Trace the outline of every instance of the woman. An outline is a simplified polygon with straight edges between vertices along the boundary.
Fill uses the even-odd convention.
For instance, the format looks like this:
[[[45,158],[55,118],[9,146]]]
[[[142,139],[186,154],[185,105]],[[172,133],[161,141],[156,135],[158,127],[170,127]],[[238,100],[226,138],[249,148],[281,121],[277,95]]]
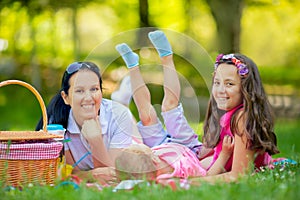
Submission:
[[[50,124],[61,124],[66,129],[65,138],[71,140],[64,145],[66,162],[74,167],[73,172],[84,171],[95,169],[93,175],[96,176],[98,170],[99,173],[99,168],[106,167],[114,167],[114,160],[118,153],[124,148],[132,144],[132,137],[131,135],[136,127],[133,123],[132,115],[128,108],[116,102],[106,99],[102,97],[102,81],[99,69],[93,62],[75,62],[68,66],[63,76],[61,89],[51,100],[47,108],[47,113]],[[40,121],[35,130],[40,130],[42,126],[42,121]],[[110,168],[103,168],[112,171]],[[105,174],[109,174],[106,170]]]

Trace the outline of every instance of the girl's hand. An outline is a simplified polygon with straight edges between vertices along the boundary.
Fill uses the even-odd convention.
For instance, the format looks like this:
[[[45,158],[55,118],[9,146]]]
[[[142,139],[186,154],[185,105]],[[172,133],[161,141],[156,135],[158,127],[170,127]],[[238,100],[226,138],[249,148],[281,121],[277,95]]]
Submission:
[[[233,137],[226,135],[223,140],[222,145],[222,150],[219,156],[215,162],[210,168],[207,172],[207,176],[217,175],[222,173],[226,172],[225,167],[228,160],[233,153],[234,147]]]
[[[222,145],[222,149],[221,153],[224,155],[225,155],[229,157],[232,155],[234,148],[234,141],[233,137],[229,136],[230,135],[225,135],[223,141]]]
[[[98,117],[97,117],[94,119],[85,120],[82,126],[82,130],[81,131],[84,137],[89,141],[92,139],[96,138],[100,136],[102,136],[100,123],[99,122]]]

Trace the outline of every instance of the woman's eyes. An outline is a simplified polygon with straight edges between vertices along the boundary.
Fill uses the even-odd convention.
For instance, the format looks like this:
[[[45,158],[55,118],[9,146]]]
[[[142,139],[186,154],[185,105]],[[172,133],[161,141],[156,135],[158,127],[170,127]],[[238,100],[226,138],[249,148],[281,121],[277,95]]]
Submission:
[[[75,90],[76,93],[81,93],[79,94],[84,93],[84,90],[80,89],[79,89]]]
[[[93,92],[98,92],[100,89],[98,87],[94,87],[93,89],[92,87],[90,91]]]
[[[94,87],[89,90],[91,93],[95,93],[99,91],[101,89],[97,87]],[[77,89],[76,91],[75,89],[75,92],[81,94],[85,93],[85,90],[81,89]]]

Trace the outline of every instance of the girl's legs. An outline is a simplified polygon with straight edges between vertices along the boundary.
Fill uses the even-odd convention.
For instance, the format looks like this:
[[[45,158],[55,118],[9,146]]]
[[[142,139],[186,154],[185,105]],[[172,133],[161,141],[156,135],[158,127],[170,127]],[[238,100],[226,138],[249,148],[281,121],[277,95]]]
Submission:
[[[126,64],[129,70],[130,77],[131,83],[131,87],[133,94],[133,98],[137,107],[139,113],[139,117],[141,121],[144,126],[149,126],[158,123],[156,112],[154,108],[151,103],[151,98],[150,93],[147,86],[146,85],[140,72],[139,65],[139,58],[137,54],[133,52],[127,44],[123,43],[116,46],[117,51],[120,53]]]
[[[168,137],[161,124],[157,119],[156,113],[151,103],[149,90],[146,86],[139,70],[139,58],[137,54],[133,52],[125,43],[116,46],[117,49],[121,55],[130,71],[133,96],[138,109],[141,121],[144,126],[148,126],[148,128],[139,129],[142,135],[144,143],[151,147],[166,142],[173,142],[185,145],[190,148],[198,154],[202,145],[198,140],[198,137],[191,128],[183,114],[183,109],[181,104],[179,104],[180,90],[180,84],[173,60],[173,54],[172,49],[166,37],[162,31],[149,32],[149,38],[158,52],[163,66],[164,74],[164,97],[162,105],[162,112],[165,122],[166,127],[171,137]]]
[[[168,41],[165,35],[162,31],[153,31],[155,32],[150,32],[148,36],[150,40],[155,47],[158,52],[163,66],[164,76],[164,96],[162,104],[162,112],[165,112],[173,109],[177,107],[179,103],[180,93],[180,85],[176,69],[173,60],[173,54],[171,46]]]
[[[133,52],[127,44],[124,43],[116,46],[117,51],[120,53],[126,64],[129,70],[130,77],[131,81],[131,86],[133,94],[133,98],[137,107],[139,114],[140,121],[137,126],[145,144],[151,147],[161,144],[165,139],[167,135],[160,121],[159,121],[155,110],[151,103],[150,93],[146,85],[140,72],[139,66],[139,58],[137,54]]]
[[[129,69],[130,72],[131,82],[133,93],[133,98],[137,107],[139,113],[139,117],[141,121],[144,126],[149,126],[157,123],[157,117],[156,112],[154,108],[151,103],[151,98],[150,93],[147,86],[146,85],[140,72],[140,70],[138,66],[133,68]]]
[[[173,54],[171,46],[167,39],[165,35],[162,31],[155,31],[148,34],[149,38],[155,47],[159,54],[163,66],[164,76],[164,98],[162,104],[162,114],[167,131],[170,137],[166,138],[164,142],[171,142],[178,143],[184,145],[197,152],[201,144],[198,140],[198,136],[196,135],[194,131],[189,125],[184,115],[183,106],[179,103],[180,93],[180,84],[176,69],[173,60]]]
[[[164,97],[162,105],[162,114],[164,118],[166,127],[168,132],[171,136],[171,138],[166,138],[166,142],[172,142],[182,144],[187,146],[195,152],[199,158],[203,159],[212,153],[212,149],[208,149],[204,148],[202,144],[198,140],[198,136],[194,132],[194,131],[189,125],[183,113],[182,105],[179,104],[180,92],[180,84],[179,80],[173,60],[173,54],[171,46],[167,39],[165,35],[162,31],[155,31],[149,33],[149,38],[155,47],[159,54],[163,66],[164,74]],[[202,164],[206,166],[210,163],[211,159],[209,156],[208,159],[203,160]]]

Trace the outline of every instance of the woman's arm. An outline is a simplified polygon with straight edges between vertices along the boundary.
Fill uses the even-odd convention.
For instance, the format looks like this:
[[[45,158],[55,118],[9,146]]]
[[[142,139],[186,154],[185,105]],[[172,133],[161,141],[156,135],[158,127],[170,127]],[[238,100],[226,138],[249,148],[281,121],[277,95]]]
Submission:
[[[96,182],[102,185],[112,185],[118,182],[117,181],[115,170],[113,167],[101,167],[95,168],[91,170],[87,171],[81,171],[77,166],[73,168],[72,173],[73,174],[84,180],[88,182]],[[70,151],[68,149],[66,152],[65,150],[66,163],[70,165],[72,165],[75,163],[72,155]]]
[[[98,117],[95,119],[85,120],[83,124],[81,132],[88,142],[91,148],[91,153],[93,158],[94,164],[94,168],[103,167],[114,167],[114,161],[107,150],[102,137],[102,132]]]
[[[115,158],[122,152],[123,148],[111,148],[107,151],[105,148],[105,154],[108,154],[106,155],[110,157],[106,159],[109,160],[110,164],[111,165],[105,165],[105,161],[103,162],[100,161],[104,159],[101,156],[103,155],[99,153],[99,156],[101,160],[95,156],[94,155],[92,152],[92,154],[95,168],[96,167],[114,167],[115,165]],[[104,150],[95,149],[94,151],[97,152],[102,151],[100,152],[104,152]],[[93,150],[91,151],[93,152]]]

